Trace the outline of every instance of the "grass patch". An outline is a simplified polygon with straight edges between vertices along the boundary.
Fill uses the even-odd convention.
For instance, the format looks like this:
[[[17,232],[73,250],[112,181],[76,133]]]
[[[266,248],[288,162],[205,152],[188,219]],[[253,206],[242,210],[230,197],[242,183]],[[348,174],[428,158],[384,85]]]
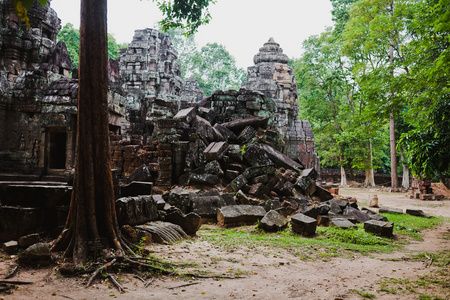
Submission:
[[[344,230],[336,227],[317,227],[317,234],[313,237],[303,237],[292,232],[290,226],[283,231],[275,233],[267,233],[253,226],[245,226],[229,229],[220,228],[214,225],[203,225],[198,233],[202,238],[219,247],[232,251],[245,247],[253,251],[259,251],[266,256],[278,248],[286,250],[302,260],[326,259],[326,258],[359,252],[365,255],[375,252],[390,253],[401,248],[405,240],[422,240],[421,232],[426,229],[434,228],[447,220],[439,217],[427,218],[418,217],[405,214],[384,214],[389,221],[395,224],[394,230],[395,238],[384,238],[364,231],[363,224],[358,224],[356,229],[348,229]]]
[[[367,292],[356,290],[355,289],[351,290],[351,291],[365,298],[370,299],[374,299],[377,297],[374,294]]]
[[[424,217],[413,216],[408,214],[402,214],[382,213],[382,215],[386,216],[389,221],[394,223],[394,234],[399,234],[417,241],[422,241],[421,232],[426,229],[432,229],[445,222],[445,218],[441,217],[424,218]]]

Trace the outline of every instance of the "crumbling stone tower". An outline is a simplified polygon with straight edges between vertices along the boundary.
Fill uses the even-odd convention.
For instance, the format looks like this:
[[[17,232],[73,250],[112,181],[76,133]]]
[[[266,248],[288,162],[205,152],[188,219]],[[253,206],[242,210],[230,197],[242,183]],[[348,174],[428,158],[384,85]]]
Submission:
[[[146,28],[148,29],[136,30],[132,41],[120,56],[120,76],[124,83],[124,87],[128,94],[127,100],[129,104],[128,109],[132,126],[128,131],[129,136],[143,136],[143,144],[151,143],[151,138],[155,125],[159,119],[171,118],[182,108],[186,106],[186,101],[182,100],[181,96],[183,87],[183,82],[181,78],[181,67],[178,62],[178,54],[172,45],[171,37],[154,29]],[[198,95],[194,94],[190,85],[191,91],[183,94],[190,95],[193,99],[197,101]]]
[[[293,159],[297,159],[307,168],[315,168],[319,171],[319,159],[315,149],[314,136],[308,121],[298,119],[298,114],[299,106],[297,102],[297,86],[293,68],[288,66],[289,58],[283,51],[279,44],[275,42],[271,37],[268,42],[263,45],[254,57],[254,66],[249,67],[247,71],[247,77],[248,81],[241,86],[245,89],[262,92],[266,96],[273,100],[276,104],[276,111],[274,114],[274,127],[280,134],[286,138],[286,143],[283,153]]]

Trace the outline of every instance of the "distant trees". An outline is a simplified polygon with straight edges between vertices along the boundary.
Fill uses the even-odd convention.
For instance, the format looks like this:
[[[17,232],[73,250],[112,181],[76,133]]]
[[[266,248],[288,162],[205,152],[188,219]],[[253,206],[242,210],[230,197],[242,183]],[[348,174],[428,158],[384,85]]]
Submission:
[[[449,95],[449,56],[448,52],[450,25],[450,0],[416,1],[388,0],[332,0],[334,27],[317,36],[310,37],[303,45],[305,51],[295,63],[299,89],[300,115],[311,120],[317,138],[318,151],[324,166],[354,168],[366,171],[366,181],[370,175],[370,168],[386,168],[387,164],[391,164],[392,186],[396,187],[398,152],[403,154],[403,174],[408,177],[408,164],[414,173],[439,178],[450,175],[450,156],[448,111]],[[388,127],[390,134],[390,152],[386,149]],[[400,142],[395,141],[401,136]]]
[[[58,32],[57,39],[60,41],[65,41],[66,45],[69,55],[73,63],[75,68],[78,68],[79,64],[79,53],[80,33],[80,29],[75,29],[71,23],[66,23],[62,29]],[[127,47],[127,44],[117,44],[116,40],[112,34],[107,34],[108,56],[110,58],[117,58],[119,55],[119,49]]]
[[[246,80],[246,72],[241,68],[237,68],[235,59],[226,49],[223,45],[215,43],[209,43],[199,50],[195,41],[195,36],[185,37],[181,29],[173,29],[166,32],[172,39],[175,48],[179,54],[178,60],[182,68],[182,79],[193,77],[198,81],[199,85],[207,96],[211,95],[216,90],[240,89],[241,84]]]

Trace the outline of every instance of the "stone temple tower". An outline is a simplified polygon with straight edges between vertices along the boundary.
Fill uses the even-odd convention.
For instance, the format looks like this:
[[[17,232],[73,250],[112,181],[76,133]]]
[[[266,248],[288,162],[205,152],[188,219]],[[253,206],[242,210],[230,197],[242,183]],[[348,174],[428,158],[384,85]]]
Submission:
[[[247,74],[248,81],[242,85],[242,88],[261,92],[276,103],[277,110],[274,116],[274,126],[277,131],[286,138],[286,144],[283,152],[288,156],[299,161],[307,168],[315,168],[319,171],[319,159],[315,149],[314,136],[308,121],[304,120],[299,120],[298,116],[299,106],[297,101],[298,95],[294,69],[288,65],[289,59],[280,46],[273,38],[270,38],[254,57],[254,66],[248,67]]]

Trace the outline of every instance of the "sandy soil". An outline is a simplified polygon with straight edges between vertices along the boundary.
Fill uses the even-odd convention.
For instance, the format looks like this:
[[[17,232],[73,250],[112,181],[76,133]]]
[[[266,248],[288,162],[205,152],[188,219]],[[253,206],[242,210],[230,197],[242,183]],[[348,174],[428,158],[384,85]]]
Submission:
[[[415,285],[414,292],[406,290],[408,280],[411,282],[423,276],[433,276],[444,269],[448,271],[449,265],[440,268],[427,258],[413,260],[412,255],[422,253],[437,253],[450,250],[450,225],[448,221],[437,229],[423,233],[423,241],[410,243],[400,251],[389,254],[380,254],[376,253],[366,256],[356,253],[344,257],[330,258],[322,260],[301,260],[290,252],[281,249],[269,247],[250,250],[246,248],[232,250],[213,245],[200,237],[171,246],[154,244],[148,248],[166,259],[175,262],[195,262],[197,266],[182,270],[185,272],[196,269],[208,270],[218,275],[241,275],[240,279],[189,279],[164,276],[154,278],[152,284],[145,288],[145,283],[136,278],[133,274],[119,274],[119,280],[126,289],[125,293],[120,294],[108,281],[103,282],[97,281],[93,287],[86,288],[84,284],[88,277],[68,278],[60,277],[55,266],[47,268],[22,270],[12,279],[34,282],[30,285],[22,285],[10,295],[0,294],[0,299],[177,299],[365,299],[355,291],[374,294],[379,299],[418,299],[419,293],[439,295],[443,299],[450,299],[450,286],[433,289]],[[380,192],[376,190],[358,189],[340,189],[340,195],[357,197],[360,207],[367,205],[372,194],[377,194],[380,206],[403,208],[418,208],[430,215],[450,218],[450,201],[424,201],[407,198],[405,194]],[[4,277],[15,262],[1,253],[0,264],[0,278]],[[395,289],[395,293],[381,290],[384,285],[388,289]]]

